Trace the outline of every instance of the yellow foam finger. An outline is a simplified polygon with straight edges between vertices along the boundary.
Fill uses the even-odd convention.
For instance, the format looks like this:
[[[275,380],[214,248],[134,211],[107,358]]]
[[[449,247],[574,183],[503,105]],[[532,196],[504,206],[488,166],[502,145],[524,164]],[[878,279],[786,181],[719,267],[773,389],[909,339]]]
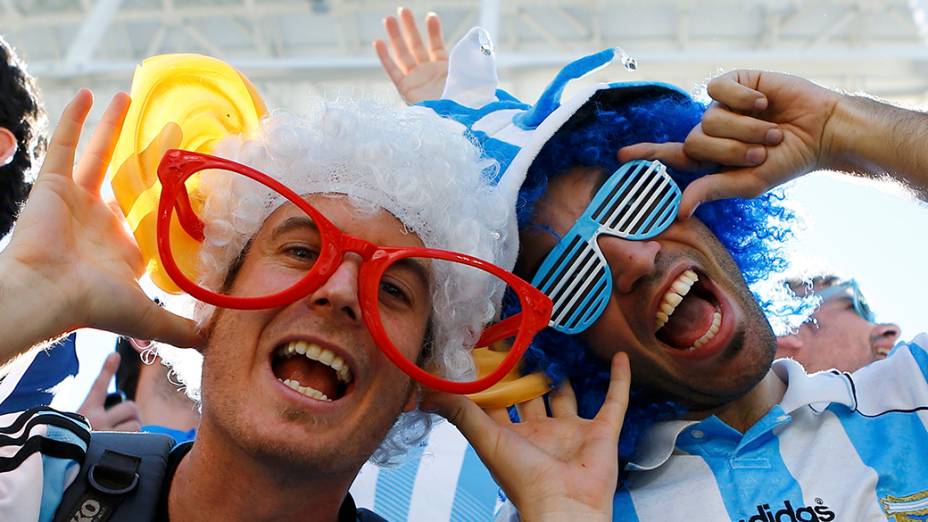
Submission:
[[[550,380],[541,372],[524,375],[520,375],[517,367],[510,371],[498,383],[486,390],[466,396],[483,409],[495,409],[509,406],[542,396],[550,390]],[[498,367],[507,354],[503,351],[498,351],[487,348],[478,348],[471,353],[477,368],[478,376],[485,376]]]
[[[157,175],[157,167],[165,151],[174,148],[209,153],[221,139],[234,135],[250,136],[258,130],[261,120],[267,113],[266,106],[249,80],[234,68],[218,59],[195,54],[168,54],[147,59],[135,70],[130,93],[132,103],[113,157],[110,181],[118,204],[134,234],[152,280],[161,290],[180,294],[180,290],[169,278],[162,267],[156,244],[156,215],[161,188]],[[171,224],[171,249],[183,273],[193,274],[200,245],[181,228],[175,217]],[[193,176],[186,184],[195,213],[204,197],[197,192],[197,177]]]

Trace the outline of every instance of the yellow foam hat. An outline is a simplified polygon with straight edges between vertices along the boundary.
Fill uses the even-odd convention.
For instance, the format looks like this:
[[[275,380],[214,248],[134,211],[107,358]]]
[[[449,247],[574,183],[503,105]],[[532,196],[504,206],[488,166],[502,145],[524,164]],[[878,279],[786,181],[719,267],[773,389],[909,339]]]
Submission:
[[[157,174],[157,167],[164,152],[170,148],[210,153],[217,142],[230,135],[250,136],[258,130],[261,119],[268,113],[265,104],[250,81],[233,67],[215,58],[192,54],[168,54],[148,58],[137,67],[133,79],[130,94],[132,101],[111,163],[116,169],[110,180],[116,199],[132,230],[152,281],[164,291],[177,294],[182,292],[164,272],[156,246],[156,215],[161,187]],[[193,274],[200,244],[182,229],[175,216],[171,224],[171,241],[176,260],[184,273]],[[203,199],[197,195],[197,176],[186,181],[195,212]]]

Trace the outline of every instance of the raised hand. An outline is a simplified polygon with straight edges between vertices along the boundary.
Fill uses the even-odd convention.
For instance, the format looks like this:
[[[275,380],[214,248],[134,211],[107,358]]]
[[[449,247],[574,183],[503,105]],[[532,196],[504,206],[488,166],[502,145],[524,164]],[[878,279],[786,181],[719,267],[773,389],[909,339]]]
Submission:
[[[98,376],[92,385],[90,390],[82,405],[78,408],[77,412],[87,418],[93,430],[100,431],[139,431],[141,424],[138,408],[133,401],[123,401],[107,409],[105,404],[109,382],[119,367],[120,355],[115,352],[108,355]]]
[[[684,143],[643,143],[623,148],[618,152],[621,162],[636,159],[658,159],[678,168],[696,170],[710,163],[723,166],[722,172],[697,179],[684,192],[680,207],[680,216],[689,216],[701,202],[733,197],[755,197],[775,186],[814,170],[840,167],[831,149],[829,122],[841,99],[841,95],[798,77],[772,72],[738,70],[729,72],[714,79],[708,84],[708,93],[714,101],[704,115],[700,124],[692,130]]]
[[[512,424],[505,409],[484,411],[463,396],[432,394],[423,401],[423,407],[436,410],[457,426],[473,446],[500,485],[518,509],[523,521],[579,521],[612,521],[612,504],[618,480],[618,441],[628,402],[628,392],[631,379],[627,355],[618,352],[612,360],[611,380],[604,404],[594,419],[583,419],[577,415],[576,398],[568,382],[550,394],[549,404],[552,416],[548,417],[542,397],[517,405],[521,422]]]
[[[440,98],[443,91],[448,71],[448,54],[445,48],[439,17],[434,13],[427,13],[426,18],[426,25],[428,36],[428,46],[424,43],[411,10],[400,6],[397,16],[388,16],[383,20],[389,41],[389,48],[385,41],[378,39],[373,42],[374,48],[386,73],[394,84],[401,97],[409,104]]]
[[[116,94],[92,136],[80,161],[74,166],[75,149],[93,101],[89,90],[80,90],[64,110],[60,122],[50,142],[45,160],[7,248],[0,257],[1,279],[0,307],[5,341],[0,349],[0,359],[4,361],[42,340],[80,327],[92,327],[135,337],[157,339],[178,346],[198,346],[202,343],[193,322],[165,311],[147,297],[136,281],[144,269],[138,251],[121,218],[100,198],[100,189],[130,101],[125,93]]]

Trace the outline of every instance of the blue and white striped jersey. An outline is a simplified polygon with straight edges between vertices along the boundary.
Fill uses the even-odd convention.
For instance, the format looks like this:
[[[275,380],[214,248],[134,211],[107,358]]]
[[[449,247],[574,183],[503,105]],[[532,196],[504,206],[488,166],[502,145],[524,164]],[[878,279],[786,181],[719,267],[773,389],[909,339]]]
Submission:
[[[788,386],[783,400],[743,435],[713,416],[701,421],[668,421],[654,426],[647,434],[628,468],[632,472],[615,496],[613,519],[622,521],[659,520],[762,522],[927,521],[928,513],[928,336],[923,334],[910,343],[898,345],[886,360],[876,362],[850,375],[827,371],[808,376],[799,364],[790,360],[776,360],[773,369]],[[515,518],[509,503],[501,510],[499,519]]]
[[[500,502],[498,487],[472,447],[454,426],[447,422],[441,422],[435,426],[424,444],[411,452],[407,461],[396,468],[381,468],[369,463],[365,464],[350,490],[357,506],[369,509],[392,522],[415,521],[428,522],[447,521],[476,522],[492,520]]]
[[[76,477],[87,450],[90,438],[90,429],[83,417],[72,413],[59,412],[46,407],[37,407],[23,412],[0,415],[0,521],[28,521],[51,522],[60,503],[63,493]]]

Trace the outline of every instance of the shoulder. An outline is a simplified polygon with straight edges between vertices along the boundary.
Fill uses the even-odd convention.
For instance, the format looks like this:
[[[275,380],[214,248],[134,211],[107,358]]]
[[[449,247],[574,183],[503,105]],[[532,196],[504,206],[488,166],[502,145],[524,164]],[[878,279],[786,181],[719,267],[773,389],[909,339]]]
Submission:
[[[0,502],[0,520],[32,520],[43,519],[54,514],[64,491],[74,479],[81,464],[84,460],[90,439],[90,428],[86,421],[78,415],[43,407],[0,416],[0,489],[9,500],[15,498],[16,502]]]
[[[46,407],[37,407],[26,411],[0,415],[0,459],[0,472],[6,472],[16,468],[31,455],[38,453],[54,457],[82,460],[90,440],[90,426],[82,416],[72,413],[59,411]]]
[[[847,376],[852,387],[859,410],[873,412],[906,411],[928,407],[928,341],[928,336],[922,334],[911,342],[898,344],[885,360],[875,362]]]

